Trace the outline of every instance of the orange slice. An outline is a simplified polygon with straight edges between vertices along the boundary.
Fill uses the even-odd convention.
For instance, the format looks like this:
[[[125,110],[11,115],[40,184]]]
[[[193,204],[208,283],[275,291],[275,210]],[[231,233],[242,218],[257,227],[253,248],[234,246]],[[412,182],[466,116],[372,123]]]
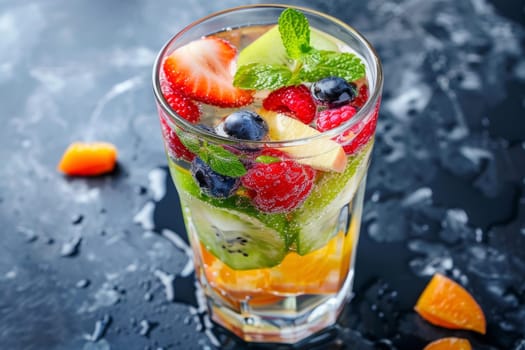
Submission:
[[[451,337],[439,339],[427,345],[423,350],[472,350],[470,342],[466,339]]]
[[[203,261],[206,278],[212,287],[227,293],[230,297],[240,300],[244,300],[248,297],[253,301],[275,301],[271,296],[284,296],[292,294],[324,294],[337,292],[346,277],[348,271],[352,248],[353,235],[340,232],[325,247],[303,256],[292,252],[287,255],[280,265],[270,268],[247,270],[233,270],[211,254],[201,244],[200,253]]]
[[[86,143],[76,142],[70,145],[64,153],[58,166],[58,170],[70,176],[95,176],[110,172],[115,168],[117,156],[117,150],[115,146],[109,143],[103,142]]]
[[[458,329],[471,330],[483,334],[486,332],[486,322],[484,314],[482,310],[471,294],[458,284],[452,280],[440,274],[435,274],[419,298],[415,307],[415,311],[423,318],[434,325],[451,329]]]

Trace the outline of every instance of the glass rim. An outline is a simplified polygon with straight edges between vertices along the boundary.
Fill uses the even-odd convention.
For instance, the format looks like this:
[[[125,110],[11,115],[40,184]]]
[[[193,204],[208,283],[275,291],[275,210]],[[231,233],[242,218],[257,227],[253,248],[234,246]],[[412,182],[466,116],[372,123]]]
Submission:
[[[234,144],[251,145],[255,147],[266,145],[273,145],[281,147],[296,146],[308,143],[314,140],[325,138],[332,138],[339,135],[348,129],[362,121],[368,115],[373,112],[376,104],[379,101],[383,83],[383,77],[382,66],[378,55],[376,51],[369,41],[359,32],[353,27],[334,17],[316,10],[306,7],[281,4],[254,4],[233,7],[214,12],[189,24],[179,31],[165,43],[159,52],[154,62],[152,76],[154,94],[157,102],[165,113],[170,117],[170,122],[183,125],[184,130],[205,139],[225,144]],[[270,140],[253,141],[251,140],[233,139],[213,133],[190,122],[180,116],[171,108],[161,92],[160,83],[160,75],[161,63],[172,43],[176,42],[180,37],[193,28],[213,18],[239,11],[258,8],[277,9],[283,9],[292,8],[300,11],[304,13],[314,15],[329,21],[349,32],[371,53],[372,63],[377,73],[374,82],[374,90],[369,93],[369,97],[366,102],[351,119],[334,128],[315,135],[294,139],[274,141]]]

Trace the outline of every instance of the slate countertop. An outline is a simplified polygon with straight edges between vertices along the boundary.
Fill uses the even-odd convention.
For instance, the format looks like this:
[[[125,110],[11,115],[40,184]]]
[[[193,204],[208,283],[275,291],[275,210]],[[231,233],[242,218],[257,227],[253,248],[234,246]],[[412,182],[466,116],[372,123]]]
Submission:
[[[196,292],[175,191],[168,178],[150,80],[152,62],[161,46],[183,26],[214,11],[256,1],[126,1],[7,0],[0,2],[0,86],[2,127],[0,133],[0,349],[245,349],[244,345],[211,325]],[[309,349],[422,349],[430,340],[453,335],[469,338],[475,349],[525,349],[525,1],[504,2],[483,0],[415,0],[351,2],[289,1],[317,9],[348,22],[367,36],[379,52],[384,65],[385,85],[376,146],[368,178],[365,212],[357,259],[355,297],[344,311],[337,326],[304,346]],[[480,303],[488,319],[487,336],[436,328],[423,321],[411,309],[428,280],[436,272],[443,272],[465,286]],[[93,179],[67,179],[54,170],[61,154],[71,141],[97,139],[112,142],[119,148],[119,169],[113,174]]]

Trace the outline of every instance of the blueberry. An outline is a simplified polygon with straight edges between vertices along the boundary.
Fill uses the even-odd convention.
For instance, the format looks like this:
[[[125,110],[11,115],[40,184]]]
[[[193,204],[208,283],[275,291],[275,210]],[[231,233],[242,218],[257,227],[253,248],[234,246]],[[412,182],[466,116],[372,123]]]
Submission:
[[[357,89],[355,85],[346,81],[345,79],[335,76],[324,78],[312,84],[311,89],[312,97],[322,104],[328,105],[330,108],[337,107],[347,104],[355,98],[357,94]]]
[[[191,168],[191,172],[193,177],[203,193],[209,196],[219,198],[226,198],[231,196],[236,191],[239,186],[240,182],[239,178],[235,178],[219,174],[212,170],[210,166],[204,162],[201,158],[197,157],[192,161]]]
[[[243,110],[239,110],[226,117],[216,128],[216,132],[220,135],[243,140],[258,141],[263,139],[268,134],[268,126],[262,117],[253,111]]]

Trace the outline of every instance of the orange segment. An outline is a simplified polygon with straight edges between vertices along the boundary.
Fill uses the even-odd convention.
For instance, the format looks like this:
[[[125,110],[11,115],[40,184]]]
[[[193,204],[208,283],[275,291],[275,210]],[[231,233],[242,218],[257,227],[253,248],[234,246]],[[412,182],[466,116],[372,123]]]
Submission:
[[[471,294],[458,284],[452,280],[440,274],[435,274],[419,298],[415,307],[415,311],[423,318],[429,322],[437,326],[453,329],[473,330],[482,334],[486,333],[486,322],[484,314],[482,310]]]
[[[114,169],[117,157],[117,150],[115,146],[109,143],[103,142],[86,143],[76,142],[70,145],[64,153],[58,166],[58,170],[70,176],[95,176],[110,172]]]
[[[439,339],[427,345],[423,350],[472,350],[470,342],[466,339],[451,337]]]
[[[276,301],[270,296],[285,296],[291,294],[318,294],[335,293],[343,282],[348,270],[352,247],[352,235],[350,231],[346,236],[340,231],[325,247],[303,256],[290,252],[285,258],[280,265],[272,268],[236,271],[224,264],[201,245],[200,254],[203,260],[205,276],[212,287],[225,292],[230,296],[239,300],[250,298],[253,302]]]

